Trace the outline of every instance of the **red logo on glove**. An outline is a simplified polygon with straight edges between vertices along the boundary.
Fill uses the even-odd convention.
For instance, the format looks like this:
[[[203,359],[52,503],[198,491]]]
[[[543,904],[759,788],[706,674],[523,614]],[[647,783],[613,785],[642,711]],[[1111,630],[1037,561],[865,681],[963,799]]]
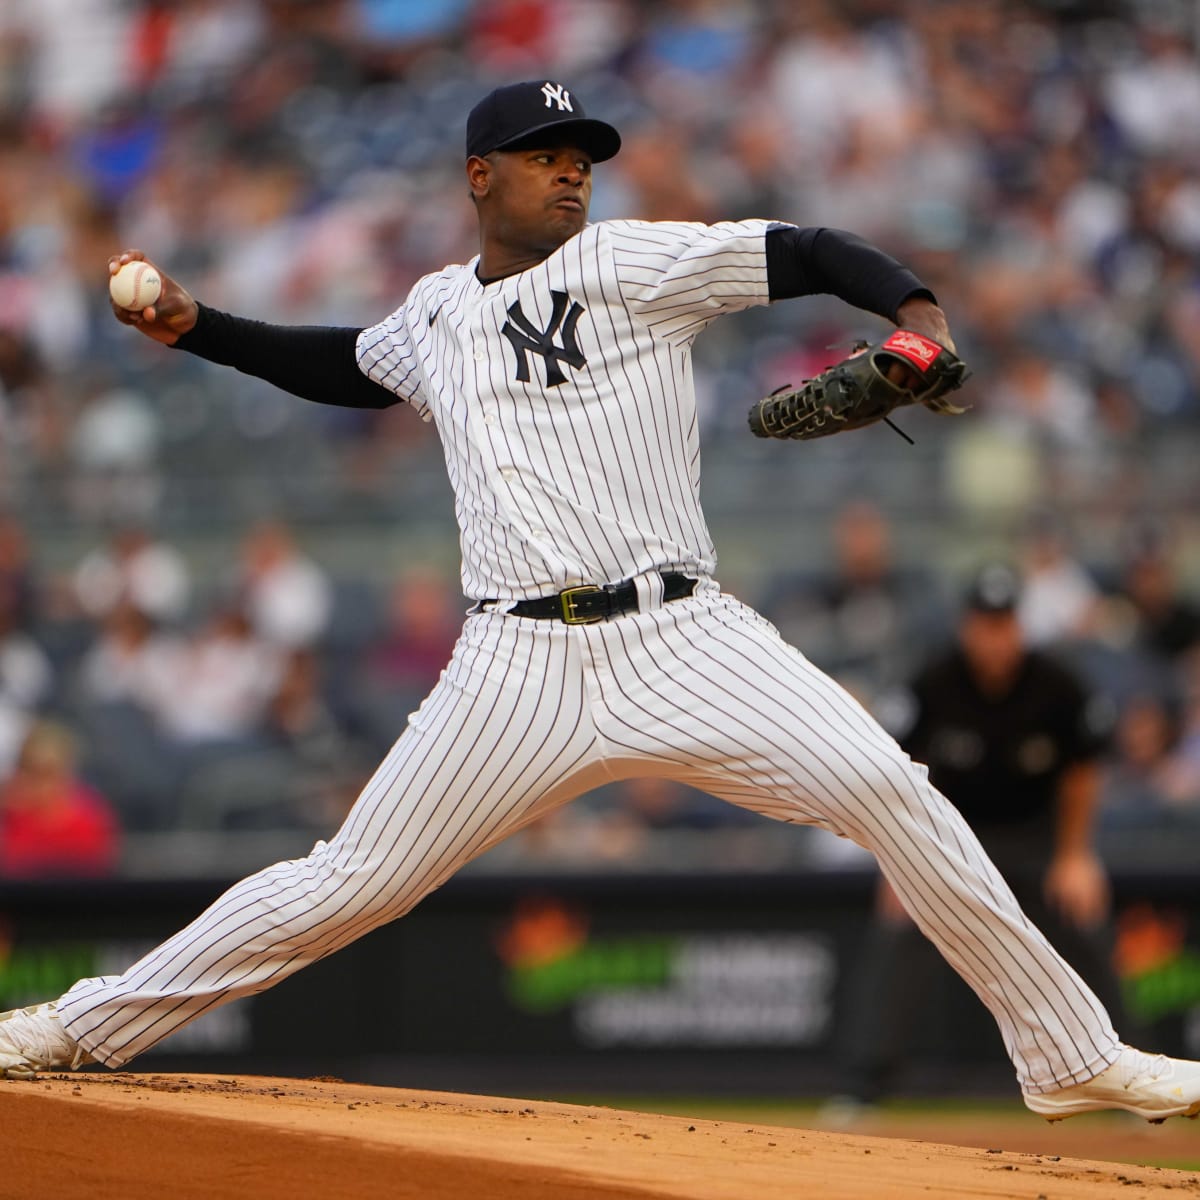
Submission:
[[[928,368],[944,349],[940,344],[914,332],[906,330],[899,330],[890,335],[883,343],[881,349],[892,352],[908,360],[915,366],[923,370]]]

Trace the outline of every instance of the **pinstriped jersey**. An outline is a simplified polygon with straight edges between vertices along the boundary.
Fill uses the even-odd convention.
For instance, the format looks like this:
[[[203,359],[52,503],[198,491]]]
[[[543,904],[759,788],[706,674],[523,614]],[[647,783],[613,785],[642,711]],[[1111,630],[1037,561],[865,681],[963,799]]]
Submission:
[[[582,583],[608,584],[654,569],[708,575],[716,568],[714,550],[699,503],[699,440],[691,361],[691,341],[718,315],[768,302],[765,234],[774,222],[755,220],[714,224],[614,220],[588,225],[536,267],[485,285],[476,276],[477,259],[419,279],[402,307],[358,337],[359,369],[435,422],[443,445],[460,528],[464,592],[471,599],[527,600]]]

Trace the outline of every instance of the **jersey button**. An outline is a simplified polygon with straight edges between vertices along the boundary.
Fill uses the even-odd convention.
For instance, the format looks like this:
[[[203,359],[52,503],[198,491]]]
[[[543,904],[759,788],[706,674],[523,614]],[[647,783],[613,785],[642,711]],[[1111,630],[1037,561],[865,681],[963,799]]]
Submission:
[[[544,529],[536,528],[530,531],[531,537],[536,540],[543,541],[547,540],[547,533]]]
[[[482,363],[487,357],[485,349],[476,349],[474,353],[474,358],[476,362]]]
[[[489,412],[484,414],[483,420],[485,424],[490,426],[495,424],[496,418],[494,414]]]
[[[505,467],[500,470],[500,474],[503,479],[510,482],[516,475],[516,470],[510,467]]]

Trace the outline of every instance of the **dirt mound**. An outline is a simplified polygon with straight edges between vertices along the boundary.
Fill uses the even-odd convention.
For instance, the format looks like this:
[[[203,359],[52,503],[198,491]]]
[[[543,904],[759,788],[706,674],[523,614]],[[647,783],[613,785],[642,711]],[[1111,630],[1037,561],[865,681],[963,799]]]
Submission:
[[[817,1200],[992,1197],[1108,1200],[1130,1185],[1141,1199],[1200,1196],[1200,1177],[1189,1172],[1067,1158],[1048,1153],[1012,1152],[770,1126],[641,1114],[547,1102],[429,1093],[349,1084],[329,1079],[299,1080],[115,1073],[49,1076],[32,1083],[0,1081],[0,1121],[6,1153],[0,1195],[5,1200],[53,1196],[58,1200],[218,1200],[247,1197],[263,1200],[484,1197],[488,1200],[608,1200],[615,1197],[704,1200],[743,1200],[747,1197],[808,1195]]]

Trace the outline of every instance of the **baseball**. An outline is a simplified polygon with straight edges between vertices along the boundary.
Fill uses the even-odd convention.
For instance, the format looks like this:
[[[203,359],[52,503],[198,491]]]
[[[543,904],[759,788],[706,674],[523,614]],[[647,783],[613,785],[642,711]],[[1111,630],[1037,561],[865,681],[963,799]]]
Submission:
[[[139,311],[156,302],[161,292],[161,279],[157,270],[149,263],[140,260],[128,262],[110,277],[109,288],[112,299],[118,306],[134,311]]]

